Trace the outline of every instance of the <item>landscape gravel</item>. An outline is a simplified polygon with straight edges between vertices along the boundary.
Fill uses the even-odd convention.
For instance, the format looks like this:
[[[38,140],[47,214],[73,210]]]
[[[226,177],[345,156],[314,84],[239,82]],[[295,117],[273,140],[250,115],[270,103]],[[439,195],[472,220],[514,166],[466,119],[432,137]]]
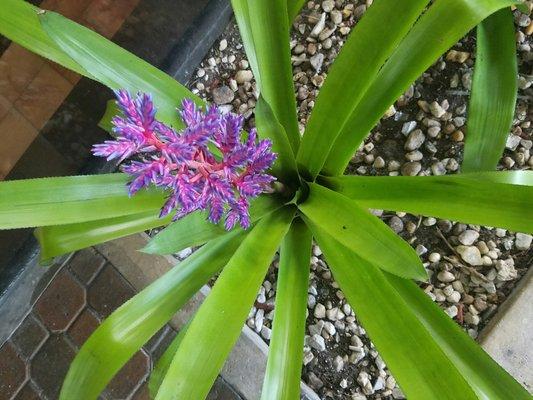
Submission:
[[[420,287],[475,339],[533,262],[532,236],[495,228],[470,225],[400,212],[372,210],[417,250],[431,279]],[[354,155],[346,173],[360,175],[441,175],[459,173],[466,130],[467,104],[475,58],[475,34],[471,33],[443,56],[391,106],[369,137]],[[311,261],[303,378],[323,399],[400,399],[404,396],[335,281],[319,248],[314,245]],[[295,21],[290,43],[299,123],[302,132],[330,66],[351,31],[373,1],[351,0],[308,1]],[[232,22],[197,70],[188,86],[199,96],[217,104],[224,110],[244,114],[251,126],[258,92],[234,22]],[[515,11],[519,69],[519,93],[514,122],[498,170],[532,169],[531,149],[533,144],[530,107],[533,93],[533,56],[531,51],[533,27],[531,16]],[[246,323],[268,343],[270,338],[275,305],[277,260],[274,260]],[[179,254],[180,259],[187,257],[192,251],[187,249]],[[529,10],[533,9],[533,2],[528,1]]]

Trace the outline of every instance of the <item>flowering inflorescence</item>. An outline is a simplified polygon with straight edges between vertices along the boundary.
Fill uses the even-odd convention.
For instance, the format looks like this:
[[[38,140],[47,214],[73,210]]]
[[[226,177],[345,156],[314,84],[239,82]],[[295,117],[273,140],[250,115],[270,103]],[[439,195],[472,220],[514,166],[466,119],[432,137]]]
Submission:
[[[123,165],[122,170],[134,178],[129,184],[130,195],[151,184],[169,190],[169,195],[161,211],[161,218],[176,209],[175,220],[197,210],[208,210],[208,220],[217,224],[225,214],[225,226],[228,231],[238,223],[244,228],[250,227],[249,200],[265,191],[276,178],[266,173],[276,159],[276,154],[271,152],[271,142],[267,140],[257,141],[256,131],[252,128],[245,139],[243,133],[244,117],[231,113],[224,114],[215,106],[208,106],[204,112],[190,100],[184,100],[180,114],[185,126],[180,132],[155,119],[156,110],[150,95],[141,93],[134,97],[124,90],[116,92],[118,105],[123,115],[112,118],[113,128],[116,138],[94,146],[92,151],[95,155],[122,161],[135,155],[138,159]]]

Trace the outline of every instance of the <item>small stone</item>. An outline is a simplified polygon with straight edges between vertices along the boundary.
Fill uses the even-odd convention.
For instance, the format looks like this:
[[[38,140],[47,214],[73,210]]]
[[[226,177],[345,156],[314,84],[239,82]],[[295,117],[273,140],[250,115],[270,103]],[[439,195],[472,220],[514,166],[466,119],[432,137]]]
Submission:
[[[445,270],[444,271],[440,271],[437,275],[437,278],[440,282],[447,283],[451,282],[455,280],[455,276],[450,272]]]
[[[373,391],[380,391],[384,389],[385,387],[385,380],[382,376],[378,376],[373,386]]]
[[[407,176],[415,176],[421,171],[422,167],[420,163],[418,162],[407,162],[402,166],[401,171],[402,175]]]
[[[346,379],[342,379],[340,383],[339,384],[340,387],[344,389],[347,388],[348,384],[348,383]]]
[[[433,175],[438,176],[445,175],[446,173],[446,169],[443,163],[439,161],[434,163],[431,166],[431,170]]]
[[[424,226],[434,226],[436,223],[437,222],[435,218],[433,217],[428,217],[424,219],[422,223],[423,223]]]
[[[438,253],[437,253],[434,252],[429,254],[428,258],[430,262],[435,263],[439,262],[441,258],[441,255]]]
[[[457,130],[453,132],[451,136],[452,140],[456,142],[460,142],[464,140],[464,134],[462,131],[458,130]]]
[[[478,248],[474,246],[467,246],[461,245],[456,248],[457,251],[465,262],[473,266],[478,266],[483,265],[483,261],[480,252]]]
[[[326,310],[325,306],[320,303],[318,303],[315,307],[314,312],[314,316],[319,319],[323,319],[324,318],[326,314]]]
[[[337,25],[341,24],[343,18],[342,16],[342,12],[338,10],[332,10],[330,14],[330,17],[332,21],[335,25]]]
[[[434,101],[431,103],[430,103],[429,107],[431,114],[437,118],[441,118],[446,112],[441,106],[438,102]]]
[[[261,335],[265,340],[269,340],[271,339],[271,335],[272,333],[271,329],[265,326],[263,326],[261,330]]]
[[[501,228],[496,228],[495,232],[496,236],[502,238],[506,236],[507,232],[505,229]]]
[[[325,12],[329,13],[330,12],[334,9],[335,5],[335,4],[334,0],[324,0],[322,3],[322,8]]]
[[[236,73],[235,78],[236,82],[239,84],[243,84],[247,82],[249,82],[253,79],[253,75],[252,71],[248,70],[240,70]]]
[[[326,17],[326,13],[322,13],[320,18],[319,20],[312,30],[310,34],[311,37],[317,37],[324,28],[325,26]]]
[[[380,169],[385,167],[385,162],[383,158],[379,156],[374,160],[373,167],[377,169]]]
[[[321,69],[324,61],[324,56],[322,53],[318,53],[316,54],[310,58],[310,62],[313,68],[318,72],[320,72]]]
[[[404,146],[405,150],[412,151],[417,149],[424,143],[425,139],[425,137],[421,129],[417,129],[415,130],[414,130],[408,135],[407,140]]]
[[[231,103],[234,99],[235,96],[233,91],[230,87],[223,85],[225,86],[218,87],[214,89],[213,89],[212,93],[214,102],[219,105]]]
[[[222,39],[219,44],[219,51],[223,51],[227,48],[228,44],[228,43],[226,39]]]
[[[178,257],[181,259],[185,259],[186,258],[192,254],[192,248],[189,247],[182,250],[178,253]]]
[[[335,307],[331,309],[326,311],[327,318],[331,321],[337,321],[338,317],[339,311],[337,307]]]
[[[460,301],[461,297],[460,293],[456,291],[454,291],[448,296],[447,297],[447,301],[451,303],[457,303]]]
[[[410,133],[416,128],[417,124],[417,122],[415,121],[408,121],[403,124],[401,132],[405,135],[407,136]]]
[[[529,250],[529,247],[530,249],[533,238],[533,236],[528,234],[522,233],[518,233],[516,234],[515,245],[516,249],[522,251]]]
[[[403,231],[404,227],[403,221],[397,216],[395,215],[391,217],[391,219],[389,220],[389,224],[390,228],[396,233],[399,233]]]
[[[310,387],[316,390],[317,390],[324,386],[324,383],[317,377],[315,373],[311,372],[308,375],[308,383]]]
[[[517,272],[514,266],[514,261],[511,257],[506,260],[496,260],[495,266],[498,272],[496,277],[501,281],[509,281],[517,278]]]
[[[323,337],[317,334],[310,336],[307,341],[307,344],[312,348],[321,352],[326,350],[325,342]]]
[[[477,231],[469,229],[462,232],[458,237],[459,242],[465,246],[469,246],[473,244],[479,237],[479,233]]]
[[[441,130],[440,126],[433,126],[427,129],[429,130],[427,132],[429,137],[430,136],[432,138],[436,138],[439,134]]]
[[[447,54],[446,56],[446,60],[454,62],[461,63],[461,64],[467,61],[470,56],[470,53],[466,52],[458,51],[454,50],[450,50]]]
[[[333,366],[336,371],[336,372],[340,372],[344,367],[344,362],[343,358],[337,355],[333,361]]]
[[[305,351],[304,354],[303,360],[303,364],[306,365],[310,363],[314,358],[314,354],[310,351]]]
[[[423,255],[427,253],[428,249],[424,246],[420,244],[419,243],[416,247],[415,252],[416,250],[417,255]]]

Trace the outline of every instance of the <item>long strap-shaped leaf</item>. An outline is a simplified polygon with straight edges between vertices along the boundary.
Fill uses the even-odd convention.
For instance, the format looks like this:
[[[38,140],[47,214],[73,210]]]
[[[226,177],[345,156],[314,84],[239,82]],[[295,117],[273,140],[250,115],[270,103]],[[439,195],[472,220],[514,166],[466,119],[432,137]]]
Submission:
[[[95,331],[83,346],[71,365],[60,394],[60,400],[85,399],[95,399],[112,378],[143,344],[147,342],[198,289],[211,277],[220,270],[238,247],[246,233],[236,231],[214,241],[199,250],[120,307]]]
[[[398,236],[384,223],[378,218],[372,215],[366,210],[360,207],[357,203],[342,195],[317,184],[309,184],[310,189],[308,198],[297,207],[303,212],[306,223],[313,227],[319,227],[362,257],[383,269],[399,276],[421,280],[426,280],[427,276],[420,260],[415,251],[402,239]]]
[[[180,127],[182,123],[177,116],[176,108],[184,98],[190,98],[198,104],[203,104],[202,100],[165,73],[96,33],[53,12],[47,12],[40,15],[43,28],[50,37],[61,49],[86,70],[90,71],[91,77],[113,89],[125,89],[135,92],[139,91],[152,94],[154,102],[158,109],[157,115],[159,119],[176,127]]]
[[[39,242],[41,250],[40,256],[42,261],[48,260],[54,257],[92,246],[112,240],[133,234],[156,228],[170,223],[172,219],[172,215],[162,218],[159,217],[160,210],[156,210],[107,219],[70,224],[40,227],[36,229],[34,233]]]
[[[146,211],[155,211],[162,206],[164,199],[163,191],[156,190],[144,190],[129,198],[126,186],[129,178],[124,174],[116,174],[46,178],[0,182],[0,229],[9,229],[73,223],[136,214]]]
[[[399,211],[438,217],[475,224],[501,227],[521,232],[533,232],[533,216],[531,212],[533,205],[533,171],[514,171],[512,172],[497,172],[477,173],[432,177],[373,177],[351,176],[336,178],[322,178],[322,182],[336,191],[352,199],[362,207]]]
[[[512,6],[517,1],[507,0],[448,0],[434,2],[425,14],[421,17],[382,68],[352,113],[335,142],[324,165],[323,172],[327,175],[341,175],[355,150],[388,108],[409,86],[418,77],[444,52],[454,44],[471,29],[490,15],[502,8]]]
[[[417,400],[432,399],[436,400],[477,399],[477,397],[452,362],[406,303],[385,277],[387,273],[362,259],[343,245],[321,230],[313,227],[313,233],[325,255],[335,278],[356,314],[408,399]]]
[[[289,36],[289,24],[286,0],[249,0],[248,5],[248,10],[258,64],[258,68],[260,76],[260,92],[270,106],[277,119],[284,128],[293,151],[296,155],[300,140],[297,118],[296,105],[290,57]]]
[[[155,398],[164,379],[167,374],[173,359],[182,341],[190,322],[190,320],[179,332],[165,351],[154,367],[150,376],[148,386],[149,388],[150,398]]]
[[[178,252],[184,248],[199,245],[226,232],[223,227],[223,223],[216,225],[207,221],[205,214],[196,212],[189,215],[184,218],[173,223],[157,234],[147,245],[142,251],[151,254],[170,254]],[[250,215],[252,222],[257,221],[267,214],[283,206],[283,202],[278,197],[269,195],[263,195],[251,202]]]
[[[256,81],[258,85],[260,85],[261,79],[259,70],[255,46],[253,38],[248,5],[248,0],[231,0],[231,2],[234,13],[239,29],[240,35],[244,45],[245,51]]]
[[[294,212],[293,207],[286,207],[262,219],[251,231],[230,260],[218,278],[211,292],[196,314],[185,334],[156,397],[157,400],[178,399],[205,399],[225,360],[237,339],[274,254],[290,225]]]
[[[287,5],[289,20],[289,22],[292,22],[298,14],[300,10],[305,2],[305,0],[285,0],[287,1]]]
[[[261,398],[265,400],[293,400],[299,398],[305,328],[307,296],[308,291],[309,271],[312,236],[310,231],[302,220],[295,219],[281,246],[275,310],[272,335],[269,348],[268,360]]]
[[[62,65],[67,68],[85,76],[92,78],[89,72],[67,55],[46,33],[42,28],[40,24],[38,14],[41,10],[25,1],[21,0],[2,0],[2,4],[0,8],[0,33],[15,42],[35,53]]]
[[[291,148],[284,128],[278,121],[267,102],[261,96],[256,104],[255,113],[255,120],[259,138],[263,139],[267,138],[272,140],[272,150],[277,154],[277,158],[271,170],[275,176],[279,177],[281,181],[287,184],[295,184],[299,181],[296,163],[295,156]]]
[[[467,334],[451,319],[413,282],[398,278],[390,274],[384,273],[388,282],[396,291],[411,311],[424,326],[431,335],[433,339],[439,346],[466,380],[480,399],[501,400],[511,399],[516,400],[530,400],[531,398],[527,391],[500,366]]]
[[[477,43],[476,60],[469,107],[467,131],[462,168],[462,172],[487,171],[494,170],[504,150],[506,141],[513,119],[517,95],[517,72],[516,43],[513,16],[511,10],[505,9],[495,13],[477,26]]]
[[[321,89],[310,117],[298,154],[298,164],[310,178],[314,178],[320,171],[331,147],[346,121],[385,61],[392,53],[423,11],[430,0],[415,0],[404,2],[393,0],[376,0],[356,25],[332,66],[324,85]]]

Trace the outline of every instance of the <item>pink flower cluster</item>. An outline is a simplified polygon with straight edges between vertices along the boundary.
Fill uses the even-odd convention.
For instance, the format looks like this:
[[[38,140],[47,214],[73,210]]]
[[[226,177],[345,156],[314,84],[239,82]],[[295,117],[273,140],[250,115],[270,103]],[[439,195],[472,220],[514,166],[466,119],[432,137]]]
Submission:
[[[225,228],[230,231],[238,222],[245,229],[250,226],[249,199],[256,197],[266,190],[276,178],[266,173],[276,159],[276,154],[271,152],[271,142],[267,140],[257,141],[256,131],[252,129],[245,139],[243,133],[244,117],[232,113],[222,114],[216,106],[208,106],[204,112],[190,100],[184,100],[180,114],[185,126],[183,130],[177,131],[155,119],[156,110],[150,95],[142,93],[133,98],[126,90],[116,91],[117,101],[123,115],[114,117],[113,122],[115,139],[93,146],[94,155],[122,161],[133,156],[138,158],[122,166],[122,170],[134,178],[129,185],[130,196],[151,184],[168,190],[169,195],[161,211],[161,218],[176,209],[175,220],[197,210],[208,210],[208,220],[217,224],[225,215]]]

